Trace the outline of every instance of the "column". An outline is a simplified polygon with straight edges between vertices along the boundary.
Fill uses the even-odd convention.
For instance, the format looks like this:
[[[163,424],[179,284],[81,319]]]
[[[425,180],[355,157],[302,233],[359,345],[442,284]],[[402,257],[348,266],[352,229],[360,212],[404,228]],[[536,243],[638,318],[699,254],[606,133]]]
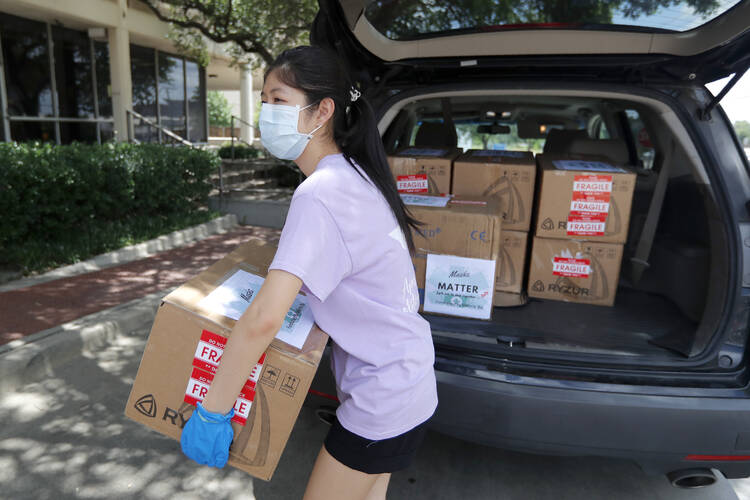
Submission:
[[[132,89],[129,34],[126,23],[127,7],[127,0],[119,0],[119,5],[122,12],[119,25],[115,27],[108,27],[108,37],[110,57],[110,76],[115,136],[117,140],[123,142],[128,140],[127,121],[126,110],[132,109]]]
[[[252,80],[252,75],[250,67],[246,65],[240,68],[240,117],[244,122],[253,123],[254,111]],[[252,128],[241,122],[241,132],[240,137],[248,143],[252,144],[254,135]]]

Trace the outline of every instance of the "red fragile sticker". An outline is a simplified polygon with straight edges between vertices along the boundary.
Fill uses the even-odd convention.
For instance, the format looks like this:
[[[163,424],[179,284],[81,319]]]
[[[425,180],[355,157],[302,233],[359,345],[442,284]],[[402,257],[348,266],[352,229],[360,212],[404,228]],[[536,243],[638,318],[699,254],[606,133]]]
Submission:
[[[192,365],[195,367],[210,373],[215,374],[224,351],[226,342],[226,338],[217,334],[207,330],[203,330],[196,349]],[[265,358],[265,352],[254,367],[248,380],[251,387],[254,387],[259,377]]]
[[[573,218],[569,217],[567,224],[567,234],[570,235],[593,236],[604,236],[606,224],[605,219],[598,220],[593,218]]]
[[[426,193],[429,191],[427,174],[415,174],[413,175],[397,176],[397,188],[399,192],[406,193]]]
[[[588,278],[590,273],[590,259],[584,259],[561,257],[554,257],[553,262],[553,275],[566,277],[583,278]]]
[[[581,192],[573,192],[570,210],[571,214],[578,213],[602,213],[607,214],[609,211],[610,197],[610,193],[601,193],[589,194]]]
[[[578,192],[595,194],[598,193],[612,193],[612,175],[575,175],[574,180],[573,191]]]
[[[204,400],[214,376],[213,374],[204,371],[194,367],[185,392],[184,401],[195,406],[199,402]],[[235,413],[231,421],[245,426],[254,398],[255,392],[253,387],[247,382],[243,387],[234,405]]]
[[[193,366],[212,373],[216,373],[226,342],[226,338],[207,330],[203,330],[194,355]]]
[[[572,198],[567,224],[567,235],[604,236],[606,221],[610,206],[610,200],[612,188],[612,175],[575,175],[574,180]]]

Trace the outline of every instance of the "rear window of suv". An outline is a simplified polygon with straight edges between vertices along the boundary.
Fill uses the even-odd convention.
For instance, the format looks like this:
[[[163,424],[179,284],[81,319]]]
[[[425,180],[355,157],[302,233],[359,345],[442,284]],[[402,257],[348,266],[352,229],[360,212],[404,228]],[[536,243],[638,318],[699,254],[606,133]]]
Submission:
[[[378,0],[370,3],[365,10],[365,16],[380,33],[393,40],[406,40],[460,34],[517,29],[537,29],[541,28],[564,29],[627,30],[678,32],[687,31],[706,23],[739,4],[742,0],[578,0],[574,2],[567,0],[553,0],[542,2],[530,2],[526,0],[490,0],[479,2],[472,0],[445,1],[433,0]]]

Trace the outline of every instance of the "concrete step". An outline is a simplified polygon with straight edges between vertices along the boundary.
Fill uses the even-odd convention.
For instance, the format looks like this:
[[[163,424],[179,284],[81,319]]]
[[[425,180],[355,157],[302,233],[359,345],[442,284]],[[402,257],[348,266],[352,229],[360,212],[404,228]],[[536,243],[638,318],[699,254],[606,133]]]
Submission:
[[[237,216],[239,223],[274,228],[282,228],[284,224],[294,190],[290,188],[276,188],[274,189],[260,189],[239,191],[227,193],[223,196],[214,195],[209,197],[208,205],[210,209],[218,211],[223,214],[233,214]]]
[[[249,181],[255,179],[268,179],[267,172],[260,172],[251,170],[251,171],[224,173],[223,178],[224,186]],[[209,179],[213,185],[218,186],[220,182],[221,176],[218,174],[212,174]]]
[[[224,188],[225,194],[233,193],[256,192],[256,191],[263,192],[267,190],[278,189],[278,181],[275,179],[265,178],[267,179],[251,179],[246,181],[229,184],[225,183]],[[209,194],[210,196],[219,195],[219,186],[217,182]]]
[[[229,172],[246,171],[252,170],[257,171],[271,170],[279,164],[278,160],[272,159],[239,159],[235,160],[227,159],[222,159],[222,167],[225,173]]]

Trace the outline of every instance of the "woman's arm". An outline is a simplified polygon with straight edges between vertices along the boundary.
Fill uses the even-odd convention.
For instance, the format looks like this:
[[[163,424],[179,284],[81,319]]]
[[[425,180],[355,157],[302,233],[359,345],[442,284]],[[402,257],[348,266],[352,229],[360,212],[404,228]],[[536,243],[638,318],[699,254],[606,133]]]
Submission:
[[[256,297],[237,322],[228,340],[216,374],[203,403],[203,407],[210,412],[225,414],[229,412],[255,364],[268,347],[281,326],[303,283],[297,276],[281,270],[270,270]]]

